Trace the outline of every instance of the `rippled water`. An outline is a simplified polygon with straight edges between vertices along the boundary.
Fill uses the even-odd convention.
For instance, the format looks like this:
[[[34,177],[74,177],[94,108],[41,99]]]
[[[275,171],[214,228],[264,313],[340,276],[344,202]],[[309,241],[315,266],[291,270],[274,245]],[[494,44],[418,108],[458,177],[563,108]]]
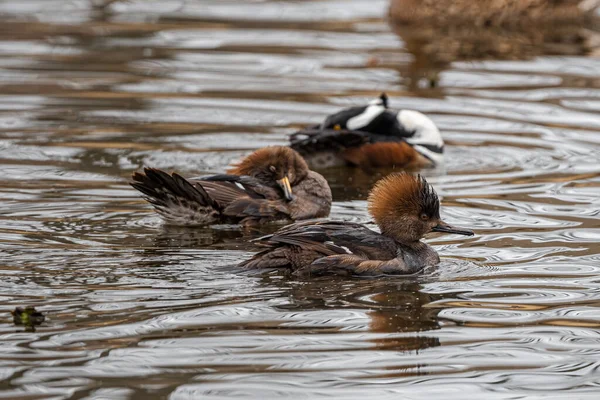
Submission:
[[[0,182],[0,292],[3,315],[0,325],[0,397],[15,399],[153,399],[295,398],[462,399],[466,397],[492,399],[596,399],[600,390],[600,59],[596,50],[585,56],[546,55],[523,61],[461,61],[441,68],[434,88],[410,80],[413,56],[406,51],[404,41],[390,30],[384,18],[388,2],[380,0],[275,1],[110,1],[8,0],[0,3],[0,161],[3,178]],[[477,236],[463,240],[440,236],[428,240],[445,257],[440,267],[413,278],[296,280],[278,273],[247,273],[230,267],[255,249],[245,241],[252,235],[227,227],[201,230],[166,228],[126,182],[131,172],[149,164],[189,176],[220,171],[255,147],[285,143],[290,132],[344,106],[359,104],[385,90],[395,108],[408,107],[430,114],[447,140],[446,170],[426,171],[442,198],[447,221],[475,229]],[[334,192],[333,218],[367,222],[364,197],[375,177],[359,171],[327,170]],[[47,315],[47,321],[33,333],[14,326],[8,310],[32,304]]]

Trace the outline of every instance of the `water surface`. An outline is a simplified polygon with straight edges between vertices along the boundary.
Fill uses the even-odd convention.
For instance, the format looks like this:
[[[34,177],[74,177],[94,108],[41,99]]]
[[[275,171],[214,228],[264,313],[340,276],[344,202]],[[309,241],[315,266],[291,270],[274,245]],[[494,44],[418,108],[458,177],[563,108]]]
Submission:
[[[295,398],[464,399],[465,394],[484,399],[597,399],[600,382],[600,158],[600,59],[593,50],[581,55],[539,55],[531,59],[460,61],[436,68],[435,88],[414,77],[415,56],[385,22],[386,0],[263,1],[105,1],[11,0],[0,3],[0,166],[0,286],[1,310],[0,397],[14,399],[158,399]],[[417,109],[430,115],[442,131],[448,147],[446,167],[425,172],[443,199],[443,216],[451,223],[475,229],[475,237],[435,236],[427,240],[444,256],[440,267],[411,278],[297,280],[280,273],[244,273],[230,267],[256,249],[245,241],[257,232],[241,232],[231,227],[198,229],[166,228],[127,182],[129,174],[147,164],[191,176],[220,172],[253,149],[287,142],[287,134],[345,106],[363,103],[385,90],[393,107]],[[367,222],[365,195],[376,176],[359,171],[325,171],[334,191],[333,218]],[[13,326],[8,310],[33,304],[49,318],[35,333]]]

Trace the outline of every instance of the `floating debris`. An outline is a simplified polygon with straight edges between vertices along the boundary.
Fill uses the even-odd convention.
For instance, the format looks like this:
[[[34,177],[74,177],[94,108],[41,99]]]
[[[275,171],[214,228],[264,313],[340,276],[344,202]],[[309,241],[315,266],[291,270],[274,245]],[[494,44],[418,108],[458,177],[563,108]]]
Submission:
[[[22,325],[26,327],[26,331],[35,331],[35,326],[39,325],[44,322],[45,316],[41,312],[36,310],[34,306],[28,306],[24,309],[20,307],[16,307],[14,311],[11,311],[12,316],[15,325]]]

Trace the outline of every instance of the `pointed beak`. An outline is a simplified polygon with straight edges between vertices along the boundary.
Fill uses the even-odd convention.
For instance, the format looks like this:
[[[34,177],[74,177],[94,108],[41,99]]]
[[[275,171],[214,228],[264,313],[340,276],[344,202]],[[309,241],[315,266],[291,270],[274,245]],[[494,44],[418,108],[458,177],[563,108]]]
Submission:
[[[291,185],[287,176],[279,180],[277,180],[278,185],[280,186],[284,193],[286,200],[290,201],[294,199],[294,197],[292,191]]]
[[[440,221],[436,226],[432,228],[433,233],[434,232],[439,232],[455,234],[470,236],[474,236],[474,232],[470,230],[461,228],[454,227],[448,224],[443,221]]]

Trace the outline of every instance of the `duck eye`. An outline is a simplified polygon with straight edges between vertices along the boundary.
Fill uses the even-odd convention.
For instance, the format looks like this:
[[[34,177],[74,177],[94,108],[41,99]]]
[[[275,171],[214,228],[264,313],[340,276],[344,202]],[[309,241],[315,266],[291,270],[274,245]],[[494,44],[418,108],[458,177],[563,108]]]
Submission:
[[[276,167],[272,165],[269,167],[270,172],[271,171],[272,172],[276,172]]]
[[[422,213],[420,216],[421,220],[425,221],[429,220],[429,216],[425,213]]]

